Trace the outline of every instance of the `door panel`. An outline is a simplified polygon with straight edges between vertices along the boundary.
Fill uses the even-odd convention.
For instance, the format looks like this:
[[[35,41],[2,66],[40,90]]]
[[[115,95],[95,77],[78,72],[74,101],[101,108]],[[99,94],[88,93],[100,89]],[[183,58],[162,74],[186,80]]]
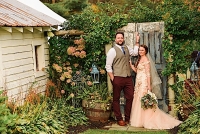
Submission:
[[[164,35],[164,22],[150,22],[146,23],[137,23],[136,26],[140,35],[140,44],[144,44],[148,46],[149,50],[149,52],[152,58],[155,62],[156,66],[156,68],[160,77],[162,81],[161,90],[163,98],[159,98],[159,107],[165,111],[167,112],[168,110],[168,108],[165,102],[166,102],[167,96],[167,90],[166,85],[167,79],[161,75],[162,70],[164,69],[165,65],[164,59],[162,53],[163,55],[162,48],[162,38]]]

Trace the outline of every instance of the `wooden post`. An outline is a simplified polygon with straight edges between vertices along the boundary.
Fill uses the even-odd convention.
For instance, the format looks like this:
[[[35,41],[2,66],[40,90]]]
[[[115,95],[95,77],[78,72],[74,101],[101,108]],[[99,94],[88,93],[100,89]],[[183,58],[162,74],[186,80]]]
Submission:
[[[110,78],[107,74],[107,81],[108,91],[111,92],[112,92],[112,85],[110,79]],[[113,45],[109,44],[105,46],[105,47],[106,55],[107,53],[112,46]]]
[[[175,105],[175,101],[174,103],[175,97],[175,95],[173,90],[170,86],[168,89],[168,93],[169,97],[168,95],[169,99],[169,105],[170,109],[169,114],[173,116],[176,116],[174,111]],[[173,74],[171,75],[170,76],[168,80],[168,84],[170,85],[173,85],[174,83],[174,75]]]
[[[169,109],[169,114],[173,116],[176,116],[174,111],[175,107],[175,101],[174,103],[175,98],[175,94],[172,88],[170,86],[168,89],[169,104],[170,110]],[[168,83],[169,85],[173,85],[175,81],[175,77],[174,74],[172,74],[169,76]],[[169,36],[170,42],[171,45],[173,42],[173,35],[171,35]],[[173,60],[171,59],[170,59],[168,60]]]
[[[57,0],[52,0],[52,3],[53,5],[56,1]]]

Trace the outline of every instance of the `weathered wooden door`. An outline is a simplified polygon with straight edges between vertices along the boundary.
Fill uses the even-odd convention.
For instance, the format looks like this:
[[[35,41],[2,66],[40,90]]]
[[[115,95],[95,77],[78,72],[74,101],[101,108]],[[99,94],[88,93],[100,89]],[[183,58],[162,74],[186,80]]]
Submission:
[[[167,96],[167,81],[166,77],[161,76],[161,73],[165,66],[165,61],[163,57],[162,44],[162,38],[164,34],[164,22],[149,22],[145,23],[130,23],[126,26],[120,29],[124,31],[125,40],[125,44],[131,47],[133,47],[136,41],[136,34],[138,34],[139,32],[140,38],[139,44],[144,44],[148,46],[149,50],[149,52],[153,60],[155,61],[156,67],[162,81],[161,89],[162,93],[162,98],[159,98],[159,107],[165,111],[166,112],[168,112],[168,107],[165,102],[166,102]]]

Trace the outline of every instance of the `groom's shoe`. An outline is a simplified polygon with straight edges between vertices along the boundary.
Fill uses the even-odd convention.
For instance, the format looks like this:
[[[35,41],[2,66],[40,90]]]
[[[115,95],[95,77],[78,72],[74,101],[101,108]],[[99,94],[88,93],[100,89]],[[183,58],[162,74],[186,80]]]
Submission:
[[[120,126],[125,126],[127,124],[122,120],[118,121],[117,120],[117,124]]]

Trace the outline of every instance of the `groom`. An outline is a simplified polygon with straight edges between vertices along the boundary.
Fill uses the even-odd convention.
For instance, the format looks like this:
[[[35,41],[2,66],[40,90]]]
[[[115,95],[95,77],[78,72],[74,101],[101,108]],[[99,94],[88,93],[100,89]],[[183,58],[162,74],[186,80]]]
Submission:
[[[115,45],[108,51],[106,61],[106,65],[105,67],[108,74],[110,78],[113,88],[113,109],[115,116],[117,120],[118,125],[123,126],[127,125],[129,122],[130,118],[130,114],[132,105],[133,97],[133,85],[131,73],[130,63],[129,63],[131,54],[132,55],[138,55],[138,50],[139,46],[135,45],[134,48],[134,49],[127,47],[129,46],[124,45],[124,33],[122,32],[117,32],[115,36]],[[120,109],[120,94],[123,89],[124,93],[124,96],[126,100],[126,103],[124,111],[125,111],[125,121],[123,120],[122,115]]]

